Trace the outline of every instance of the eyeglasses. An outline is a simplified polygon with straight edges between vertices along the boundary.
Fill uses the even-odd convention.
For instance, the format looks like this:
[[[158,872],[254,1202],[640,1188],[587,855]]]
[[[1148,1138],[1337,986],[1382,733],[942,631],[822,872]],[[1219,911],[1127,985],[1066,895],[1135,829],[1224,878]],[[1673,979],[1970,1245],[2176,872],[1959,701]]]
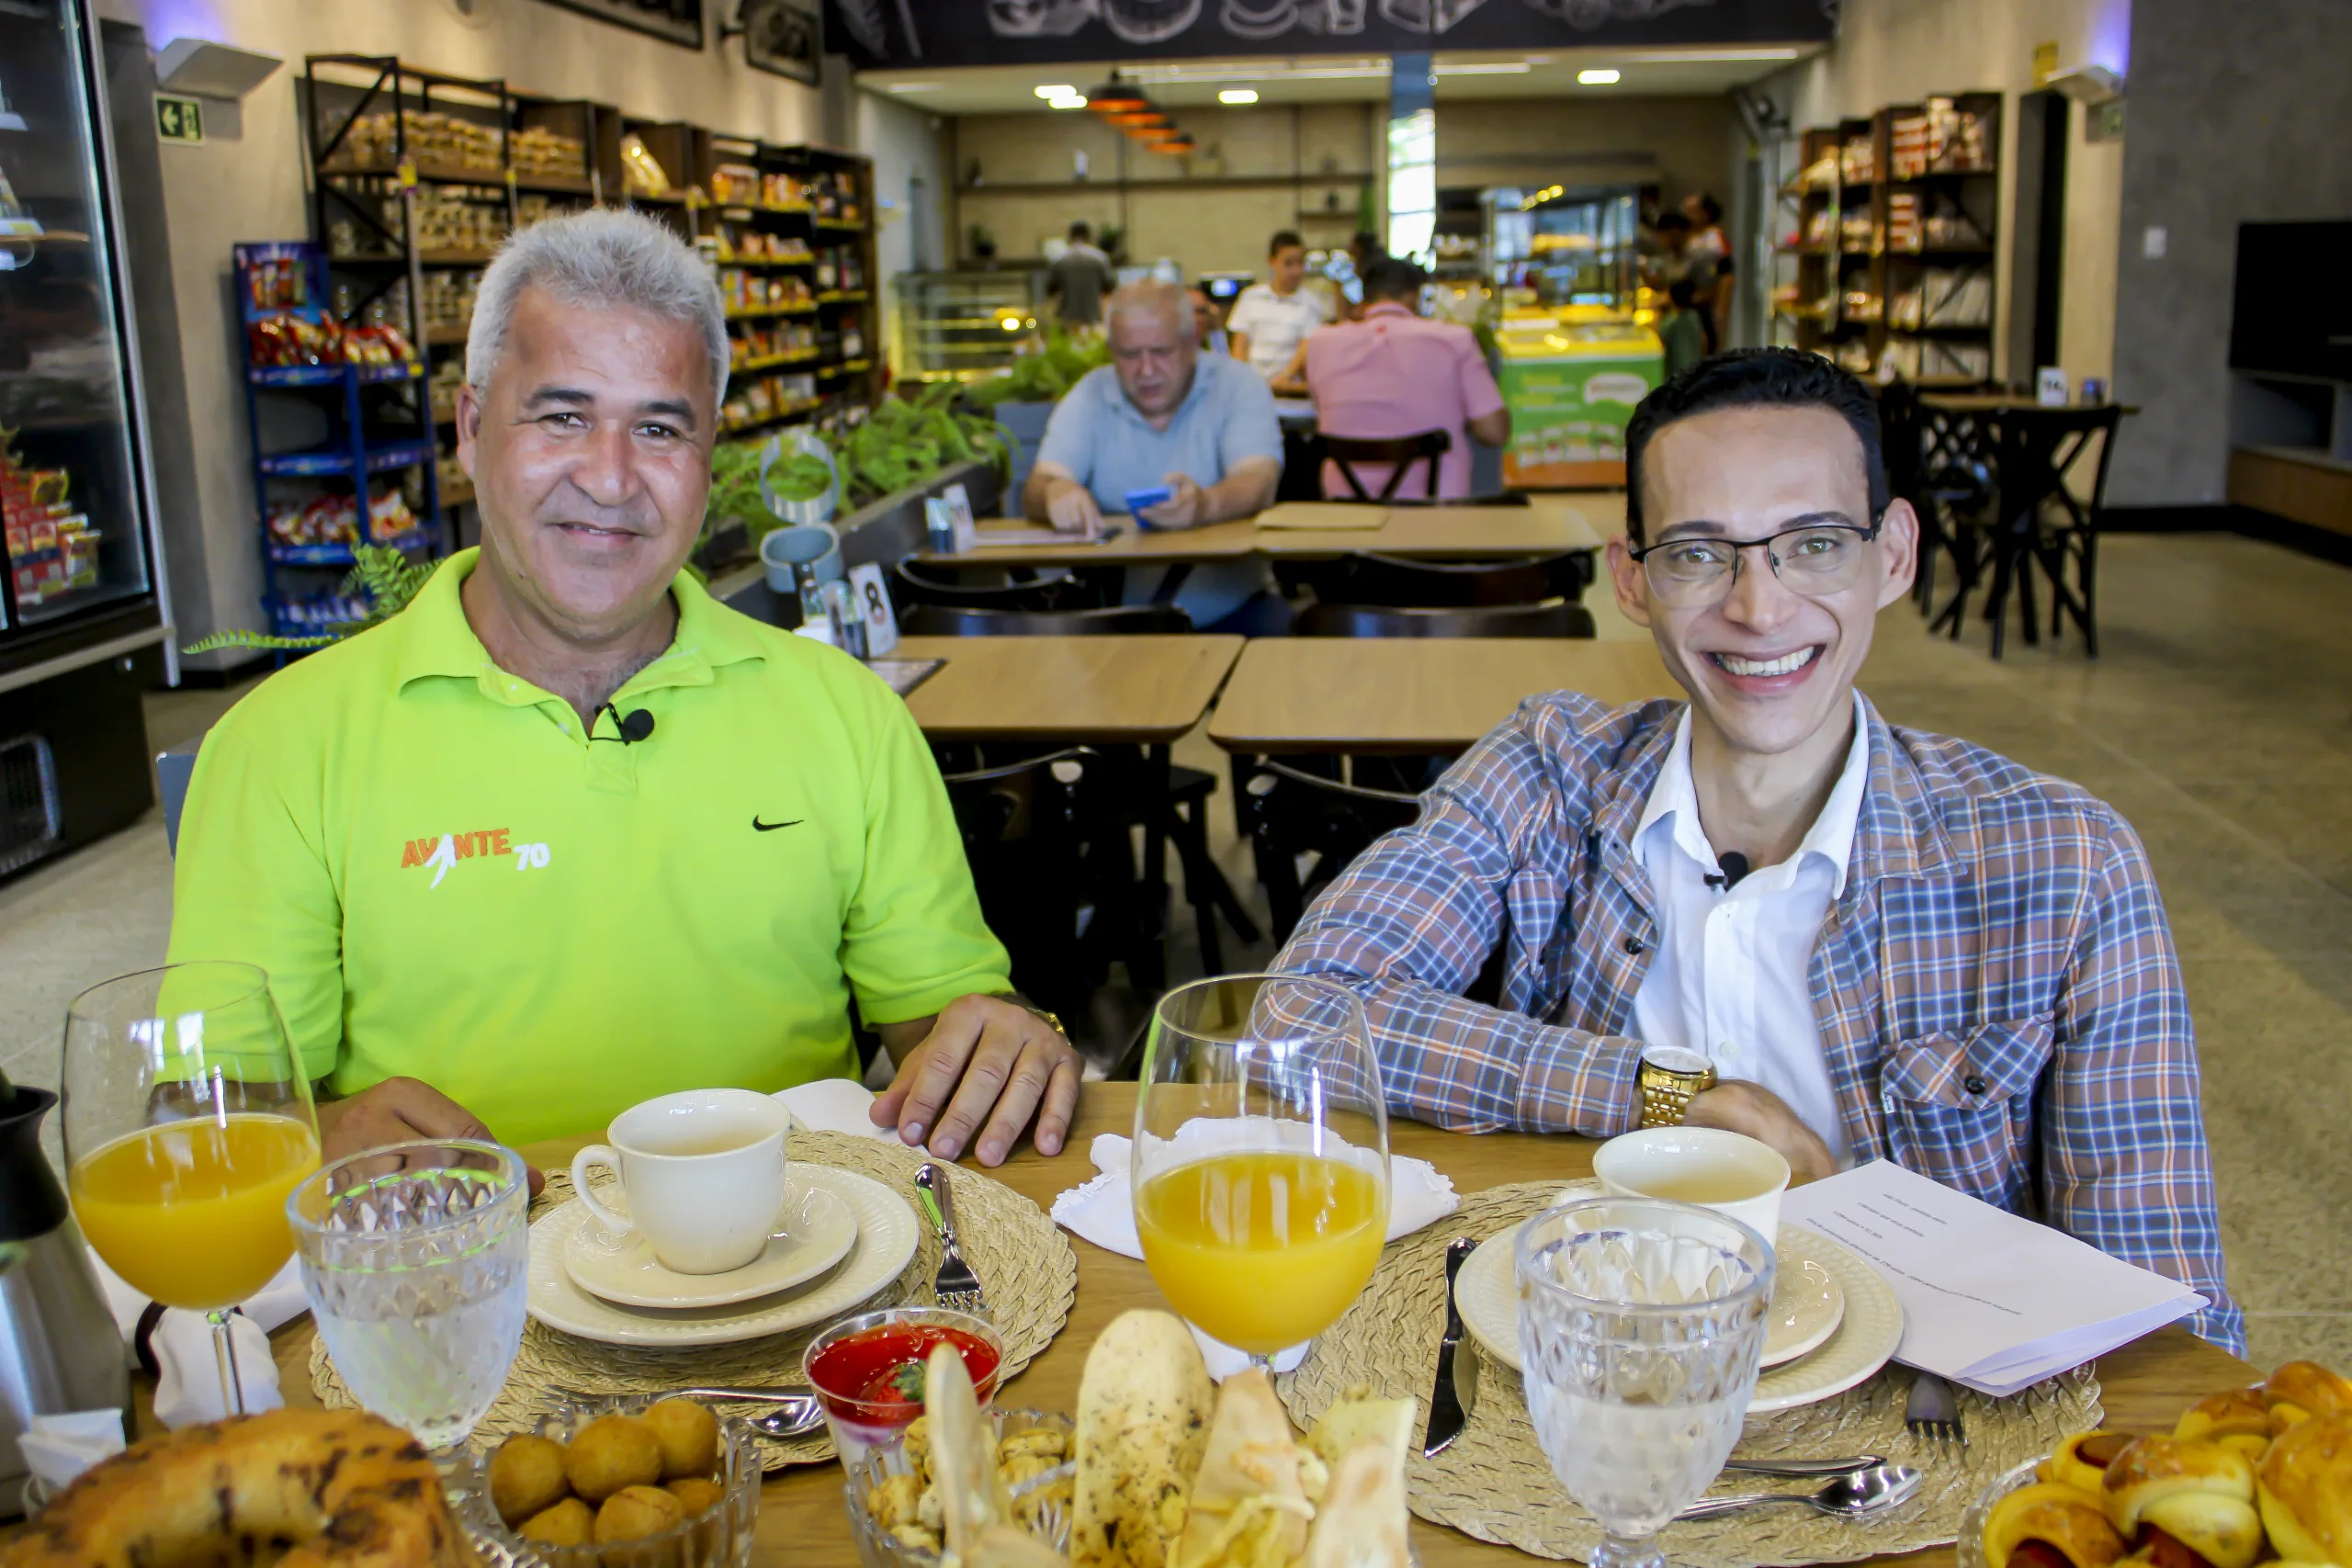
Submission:
[[[1629,553],[1643,568],[1653,596],[1673,608],[1706,608],[1724,600],[1736,581],[1743,551],[1762,547],[1777,578],[1792,591],[1809,597],[1827,597],[1852,587],[1860,576],[1866,554],[1862,546],[1877,537],[1881,526],[1875,520],[1868,529],[1850,525],[1807,525],[1752,541],[1698,536],[1670,539]]]

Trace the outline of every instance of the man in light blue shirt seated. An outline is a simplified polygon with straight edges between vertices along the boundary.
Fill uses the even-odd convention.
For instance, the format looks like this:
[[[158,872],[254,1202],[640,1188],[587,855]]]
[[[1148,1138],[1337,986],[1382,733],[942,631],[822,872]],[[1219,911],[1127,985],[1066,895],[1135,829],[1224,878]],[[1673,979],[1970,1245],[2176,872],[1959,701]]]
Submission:
[[[1130,492],[1165,488],[1170,496],[1137,513],[1140,526],[1179,530],[1253,514],[1272,502],[1282,470],[1282,438],[1273,400],[1263,379],[1239,360],[1200,354],[1190,299],[1175,284],[1148,280],[1121,288],[1106,303],[1106,326],[1113,364],[1090,372],[1057,404],[1023,492],[1025,514],[1064,532],[1099,534],[1106,513],[1125,513]],[[1204,629],[1240,615],[1231,629],[1275,630],[1250,620],[1252,614],[1280,612],[1262,565],[1253,560],[1205,566],[1189,576],[1176,600]],[[1130,573],[1131,592],[1149,599],[1158,573]]]

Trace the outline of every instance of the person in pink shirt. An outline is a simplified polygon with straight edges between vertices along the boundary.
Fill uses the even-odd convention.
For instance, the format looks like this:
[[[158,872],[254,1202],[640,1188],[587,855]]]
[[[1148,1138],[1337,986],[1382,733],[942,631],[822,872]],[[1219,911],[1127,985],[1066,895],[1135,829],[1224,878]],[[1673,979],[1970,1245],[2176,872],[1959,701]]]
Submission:
[[[1319,329],[1303,345],[1305,370],[1322,434],[1363,439],[1398,438],[1442,428],[1453,440],[1439,460],[1437,495],[1445,500],[1471,495],[1472,442],[1498,447],[1510,437],[1510,415],[1476,339],[1466,327],[1424,319],[1416,310],[1426,276],[1417,265],[1401,258],[1383,257],[1369,265],[1363,276],[1363,310],[1361,319]],[[1427,495],[1427,475],[1420,461],[1410,464],[1394,493],[1400,499]],[[1359,483],[1376,495],[1387,480],[1385,465],[1360,464],[1353,466]],[[1335,463],[1326,462],[1321,479],[1325,496],[1345,499],[1352,495]]]

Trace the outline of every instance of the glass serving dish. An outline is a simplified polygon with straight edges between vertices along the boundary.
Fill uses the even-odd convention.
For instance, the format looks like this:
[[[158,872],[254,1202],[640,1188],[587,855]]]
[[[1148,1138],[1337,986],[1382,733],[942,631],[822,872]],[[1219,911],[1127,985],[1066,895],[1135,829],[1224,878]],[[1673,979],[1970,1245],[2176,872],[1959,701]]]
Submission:
[[[1955,1546],[1956,1568],[1988,1568],[1984,1547],[1985,1527],[1994,1508],[2007,1495],[2037,1481],[2037,1466],[2042,1461],[2036,1458],[2023,1462],[1994,1480],[1964,1510],[1958,1526]]]
[[[568,1547],[525,1540],[500,1518],[488,1495],[487,1462],[497,1443],[480,1438],[445,1467],[445,1485],[453,1509],[482,1561],[492,1568],[749,1568],[764,1467],[751,1427],[739,1417],[720,1416],[718,1481],[725,1490],[718,1502],[670,1529],[633,1540]],[[566,1443],[587,1423],[606,1414],[639,1415],[664,1395],[640,1394],[565,1401],[549,1410],[528,1430]]]
[[[871,1500],[898,1478],[915,1476],[915,1454],[923,1445],[915,1443],[874,1450],[846,1469],[845,1499],[863,1568],[938,1568],[942,1551],[896,1534],[878,1520]],[[1009,1483],[1013,1518],[1041,1542],[1068,1557],[1076,1469],[1074,1457],[1058,1463],[1023,1474]],[[1000,1468],[1008,1462],[1008,1442],[1017,1450],[1024,1434],[1052,1434],[1059,1438],[1065,1456],[1073,1452],[1075,1422],[1068,1416],[1022,1409],[996,1409],[982,1412],[992,1423]],[[932,1508],[918,1520],[928,1519],[932,1537],[939,1536],[935,1497]]]

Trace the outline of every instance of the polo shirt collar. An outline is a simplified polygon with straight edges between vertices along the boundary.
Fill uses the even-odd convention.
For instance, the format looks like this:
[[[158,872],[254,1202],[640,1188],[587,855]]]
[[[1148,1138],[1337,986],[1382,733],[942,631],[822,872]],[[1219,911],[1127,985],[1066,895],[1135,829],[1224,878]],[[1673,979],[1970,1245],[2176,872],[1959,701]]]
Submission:
[[[1382,301],[1365,308],[1361,318],[1366,320],[1384,313],[1417,319],[1417,313],[1403,304],[1394,301]]]
[[[395,693],[420,678],[441,677],[474,680],[486,695],[510,705],[527,706],[549,699],[549,694],[509,673],[492,660],[465,615],[459,592],[480,558],[478,547],[458,552],[445,560],[408,605],[385,625],[384,632],[401,637],[401,646],[393,662]],[[670,686],[711,684],[719,667],[766,657],[752,625],[725,613],[690,572],[680,571],[671,589],[678,612],[678,625],[670,648],[627,682],[616,695]]]
[[[1829,796],[1795,852],[1784,864],[1790,877],[1812,857],[1819,856],[1832,871],[1832,897],[1843,894],[1857,834],[1872,755],[1871,713],[1857,692],[1854,705],[1855,732],[1839,775]],[[1655,827],[1669,834],[1674,846],[1703,868],[1718,866],[1718,858],[1702,826],[1690,760],[1691,715],[1686,705],[1675,731],[1673,742],[1633,836],[1637,845]],[[1782,868],[1757,868],[1765,874]]]

